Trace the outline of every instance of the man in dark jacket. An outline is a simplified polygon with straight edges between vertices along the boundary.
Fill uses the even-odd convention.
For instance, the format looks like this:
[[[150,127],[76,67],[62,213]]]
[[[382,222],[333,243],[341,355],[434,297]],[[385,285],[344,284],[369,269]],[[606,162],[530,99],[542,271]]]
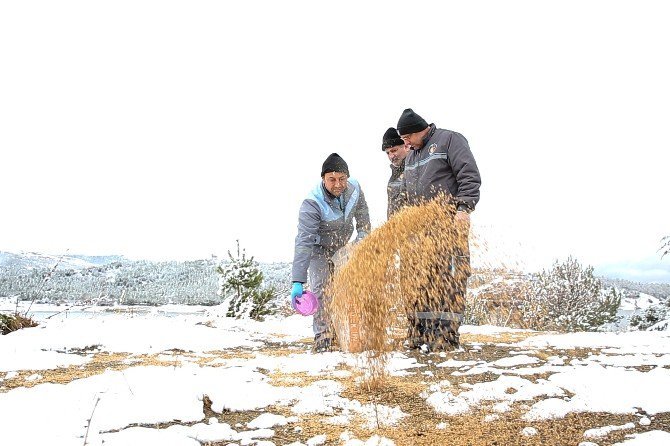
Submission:
[[[299,212],[298,233],[295,239],[295,249],[292,270],[293,287],[291,292],[292,304],[303,295],[303,284],[307,282],[308,272],[311,291],[316,294],[319,300],[319,307],[313,318],[314,344],[313,351],[320,352],[331,350],[333,338],[333,326],[328,310],[330,297],[324,291],[333,272],[334,266],[331,259],[338,250],[346,245],[353,233],[355,220],[358,241],[370,233],[370,222],[368,208],[363,192],[358,182],[349,176],[348,164],[336,153],[332,153],[323,163],[321,175],[322,179],[303,201]]]
[[[399,119],[397,129],[403,141],[412,147],[405,161],[405,168],[401,185],[401,196],[406,205],[418,205],[434,199],[444,200],[446,211],[452,219],[453,228],[434,228],[436,236],[442,236],[439,231],[450,232],[451,248],[439,262],[431,268],[435,283],[426,285],[422,302],[418,302],[415,307],[414,326],[410,330],[410,347],[417,347],[426,344],[429,350],[438,350],[459,348],[459,327],[462,322],[465,302],[467,279],[470,274],[469,241],[470,215],[479,200],[481,180],[478,168],[467,141],[461,134],[449,130],[439,129],[433,124],[429,124],[411,109],[405,109]]]
[[[388,198],[387,213],[387,218],[389,218],[402,206],[402,200],[400,196],[401,182],[404,170],[404,161],[409,151],[409,147],[400,137],[396,129],[391,127],[383,134],[382,149],[386,154],[391,164],[391,176],[388,182],[387,191]]]

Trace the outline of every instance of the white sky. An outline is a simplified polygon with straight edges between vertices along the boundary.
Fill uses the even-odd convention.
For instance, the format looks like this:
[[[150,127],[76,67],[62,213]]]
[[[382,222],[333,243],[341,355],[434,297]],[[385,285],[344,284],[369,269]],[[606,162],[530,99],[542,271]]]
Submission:
[[[393,425],[406,415],[400,407],[366,404],[345,397],[340,380],[360,371],[362,354],[341,353],[311,354],[300,341],[311,337],[311,317],[270,318],[264,323],[223,317],[226,306],[206,307],[206,314],[194,315],[195,307],[169,307],[183,316],[165,317],[100,313],[101,308],[90,310],[85,317],[61,314],[35,327],[0,337],[0,387],[19,373],[29,371],[26,381],[41,379],[44,370],[86,363],[92,358],[73,351],[97,345],[101,352],[133,354],[128,359],[129,368],[122,371],[109,370],[62,385],[45,383],[0,393],[0,418],[5,439],[60,446],[81,445],[89,417],[88,445],[161,444],[199,446],[193,437],[205,441],[247,441],[251,438],[273,441],[276,425],[300,427],[306,418],[318,414],[333,424],[327,433],[330,437],[339,424],[343,433],[357,420]],[[436,411],[435,426],[436,430],[453,416],[468,414],[480,408],[488,413],[485,422],[513,408],[523,411],[526,436],[541,427],[541,420],[564,417],[571,412],[600,412],[635,415],[636,422],[615,426],[599,426],[584,432],[585,441],[601,443],[609,430],[627,430],[626,446],[668,444],[670,433],[656,420],[654,415],[670,411],[670,401],[663,389],[670,387],[670,332],[644,332],[556,334],[532,337],[518,343],[495,343],[510,350],[509,355],[488,363],[479,353],[480,343],[465,343],[467,361],[442,353],[412,357],[396,351],[388,363],[388,373],[396,377],[422,372],[426,388],[419,394]],[[213,411],[260,410],[266,413],[244,426],[203,421],[202,394],[210,396]],[[287,378],[320,377],[303,384],[280,386],[258,370],[281,371]],[[294,352],[287,355],[268,355],[253,349],[278,339]],[[491,326],[463,326],[461,332],[494,336],[516,330]],[[209,351],[242,347],[248,354],[214,357],[213,367],[197,365],[200,359],[213,359]],[[438,381],[427,367],[428,362],[451,369],[446,380]],[[132,365],[144,355],[158,354],[165,366]],[[165,429],[130,426],[174,421],[185,423]],[[465,374],[491,377],[457,385],[455,377]],[[580,359],[571,357],[571,349],[593,349],[593,354]],[[293,416],[285,417],[271,412],[274,405],[288,408]],[[0,298],[0,310],[14,310],[14,301]],[[33,311],[63,310],[59,307],[38,305]],[[344,446],[359,446],[368,439],[353,439]],[[613,385],[626,382],[612,393]],[[364,444],[380,446],[387,443],[372,442]]]
[[[670,235],[667,174],[670,157],[670,66],[667,55],[669,7],[663,1],[463,2],[349,2],[271,1],[225,2],[117,1],[16,2],[0,4],[0,190],[2,194],[0,250],[112,254],[153,258],[206,257],[232,249],[236,238],[257,260],[292,260],[299,202],[318,180],[322,161],[334,150],[343,156],[366,193],[373,221],[379,225],[385,217],[388,162],[380,148],[382,134],[407,106],[440,127],[458,131],[467,137],[482,173],[481,201],[473,218],[474,229],[500,257],[514,258],[507,250],[516,247],[526,263],[544,267],[571,254],[584,263],[615,268],[670,270],[668,259],[658,261],[661,236]]]

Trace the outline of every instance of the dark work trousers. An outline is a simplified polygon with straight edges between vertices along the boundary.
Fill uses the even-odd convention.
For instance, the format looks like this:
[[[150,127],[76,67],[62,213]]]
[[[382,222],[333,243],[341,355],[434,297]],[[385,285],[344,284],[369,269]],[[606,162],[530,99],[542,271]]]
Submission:
[[[320,340],[326,338],[330,339],[334,336],[331,318],[329,313],[330,297],[325,291],[333,275],[334,266],[331,260],[332,252],[320,252],[312,255],[308,271],[311,290],[316,294],[319,300],[319,306],[313,318],[313,329],[315,340]]]
[[[430,268],[430,282],[423,285],[420,294],[420,301],[414,303],[413,313],[409,314],[410,324],[409,339],[420,340],[429,343],[447,340],[455,344],[459,342],[458,332],[463,319],[467,286],[467,280],[471,273],[469,251],[468,234],[457,233],[454,228],[453,239],[447,252],[433,263]]]

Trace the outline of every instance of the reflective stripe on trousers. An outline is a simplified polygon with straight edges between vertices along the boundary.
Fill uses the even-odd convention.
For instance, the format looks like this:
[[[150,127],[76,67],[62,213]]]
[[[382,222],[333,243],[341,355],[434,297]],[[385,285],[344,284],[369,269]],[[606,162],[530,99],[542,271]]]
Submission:
[[[459,324],[463,322],[464,317],[462,313],[448,312],[416,312],[415,315],[417,319],[430,320],[439,320],[454,321],[459,323]]]

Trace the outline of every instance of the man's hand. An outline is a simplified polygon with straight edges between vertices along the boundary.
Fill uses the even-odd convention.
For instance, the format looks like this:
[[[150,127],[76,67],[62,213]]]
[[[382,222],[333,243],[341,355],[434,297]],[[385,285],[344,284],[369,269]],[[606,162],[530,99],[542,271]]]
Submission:
[[[296,308],[296,299],[301,297],[303,293],[303,284],[300,282],[293,282],[293,284],[291,294],[291,304],[293,309],[295,310]]]
[[[468,212],[462,211],[457,211],[454,220],[457,226],[457,228],[466,230],[467,232],[465,233],[469,232],[470,220],[470,216]]]
[[[454,218],[454,225],[456,233],[457,238],[455,241],[458,249],[462,255],[469,255],[468,242],[469,238],[470,226],[470,216],[468,212],[462,211],[457,211]]]

